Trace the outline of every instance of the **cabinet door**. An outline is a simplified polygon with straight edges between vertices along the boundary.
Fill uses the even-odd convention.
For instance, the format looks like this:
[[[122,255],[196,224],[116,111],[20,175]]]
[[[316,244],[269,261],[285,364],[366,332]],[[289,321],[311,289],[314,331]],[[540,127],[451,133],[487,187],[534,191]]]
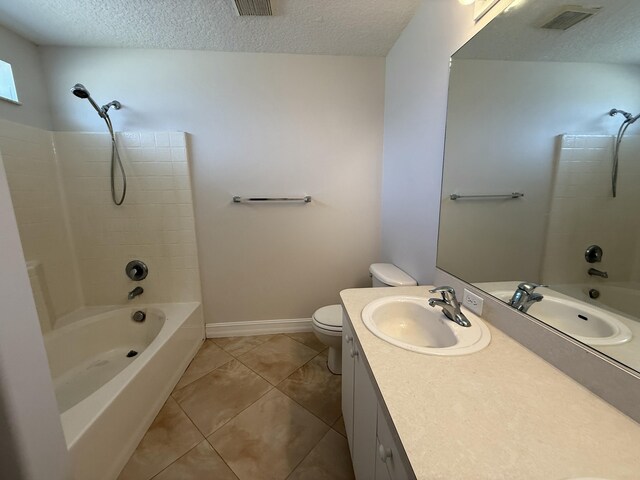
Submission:
[[[350,450],[353,456],[353,429],[354,385],[354,361],[352,354],[354,351],[354,335],[346,313],[343,312],[342,360],[342,412]]]
[[[405,467],[404,452],[399,449],[393,436],[391,430],[381,409],[378,406],[377,435],[378,439],[376,475],[378,469],[384,468],[388,471],[390,480],[407,480],[415,477],[407,472],[412,470]]]
[[[376,393],[366,368],[356,340],[354,340],[354,382],[352,459],[356,480],[370,480],[375,478],[376,453],[377,445],[376,437],[377,425],[377,413],[378,407]]]
[[[375,480],[393,480],[388,471],[386,465],[383,461],[380,455],[376,455]],[[377,445],[379,451],[381,445],[378,440]]]

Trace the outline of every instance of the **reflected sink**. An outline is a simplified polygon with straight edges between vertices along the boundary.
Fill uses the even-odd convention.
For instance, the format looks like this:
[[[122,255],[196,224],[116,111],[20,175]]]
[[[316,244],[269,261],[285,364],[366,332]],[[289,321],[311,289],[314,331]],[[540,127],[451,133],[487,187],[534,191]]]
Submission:
[[[530,307],[528,313],[538,319],[586,344],[593,345],[614,345],[628,342],[632,337],[632,332],[621,320],[619,315],[613,313],[565,296],[547,288],[540,288],[535,291],[541,293],[544,297],[542,301],[536,303]],[[496,291],[489,293],[506,302],[510,301],[513,291]]]
[[[463,327],[446,318],[439,307],[433,307],[429,306],[427,297],[408,296],[401,295],[380,298],[368,304],[362,312],[362,318],[365,325],[373,334],[389,343],[404,349],[420,353],[444,356],[464,355],[476,352],[483,349],[490,343],[491,337],[489,330],[479,317],[465,310],[463,312],[471,322],[471,327]]]

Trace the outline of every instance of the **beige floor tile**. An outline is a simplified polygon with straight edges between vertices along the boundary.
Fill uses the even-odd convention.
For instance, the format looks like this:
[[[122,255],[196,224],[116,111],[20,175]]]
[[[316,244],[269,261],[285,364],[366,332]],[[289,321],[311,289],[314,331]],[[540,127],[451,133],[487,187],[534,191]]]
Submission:
[[[201,432],[206,436],[210,434],[265,394],[272,387],[267,381],[236,360],[232,361],[209,373],[173,394],[174,398]]]
[[[170,397],[162,408],[118,478],[122,480],[147,480],[151,478],[202,441],[204,438],[174,400]]]
[[[152,480],[237,480],[236,476],[213,449],[207,441],[203,441],[155,477]]]
[[[238,358],[243,363],[266,379],[274,385],[277,384],[286,378],[298,368],[315,356],[317,352],[310,348],[284,335],[278,335],[273,338]]]
[[[313,448],[325,434],[329,427],[275,388],[208,438],[215,449],[241,480],[284,479]]]
[[[329,425],[333,425],[341,414],[341,376],[332,374],[327,367],[327,351],[318,355],[293,373],[276,387],[277,388],[327,423]]]
[[[315,334],[312,332],[301,332],[297,333],[290,333],[286,335],[291,338],[313,349],[318,352],[321,352],[328,348],[326,345],[319,341]]]
[[[341,415],[332,426],[332,428],[345,437],[347,436],[345,424],[343,416]]]
[[[212,341],[206,340],[203,344],[174,389],[174,391],[180,389],[229,361],[233,358]]]
[[[226,337],[210,339],[213,341],[227,352],[237,357],[251,350],[274,337],[276,335],[261,335],[259,336]]]
[[[329,430],[324,437],[287,479],[288,480],[350,480],[355,478],[352,467],[347,440],[342,436],[333,430]]]

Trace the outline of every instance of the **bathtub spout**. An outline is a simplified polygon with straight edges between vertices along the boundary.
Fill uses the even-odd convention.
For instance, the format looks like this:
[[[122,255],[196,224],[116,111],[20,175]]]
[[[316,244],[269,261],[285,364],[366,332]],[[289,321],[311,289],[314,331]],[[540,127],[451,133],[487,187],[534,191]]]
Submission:
[[[140,295],[144,292],[144,289],[142,287],[138,286],[139,287],[135,287],[132,291],[128,293],[128,299],[131,300]]]

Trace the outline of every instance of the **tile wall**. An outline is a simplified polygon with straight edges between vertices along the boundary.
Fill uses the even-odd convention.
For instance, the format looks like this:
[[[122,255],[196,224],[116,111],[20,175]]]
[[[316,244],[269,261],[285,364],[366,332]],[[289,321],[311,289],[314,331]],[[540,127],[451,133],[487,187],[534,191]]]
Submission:
[[[176,132],[148,133],[129,132],[118,135],[119,151],[127,176],[127,195],[123,205],[117,206],[112,203],[110,188],[111,144],[109,134],[95,133],[55,132],[54,139],[68,201],[70,223],[75,241],[86,305],[117,304],[127,302],[127,293],[139,283],[145,290],[144,295],[134,301],[142,303],[201,300],[192,199],[185,133]],[[149,267],[149,276],[141,282],[132,282],[125,274],[125,265],[132,259],[142,259]]]
[[[567,283],[585,283],[593,280],[586,272],[591,266],[608,272],[610,281],[628,281],[637,280],[636,257],[640,220],[637,210],[640,198],[640,137],[626,134],[620,149],[617,198],[613,198],[611,192],[611,173],[614,138],[610,136],[588,135],[565,135],[561,136],[548,224],[547,237],[542,269],[542,283],[562,284]],[[585,261],[584,254],[587,247],[593,244],[600,245],[604,251],[602,263],[592,265]]]
[[[119,135],[119,150],[128,179],[126,200],[122,206],[113,206],[110,190],[110,136],[104,133],[49,132],[0,120],[0,150],[8,177],[26,259],[40,264],[32,276],[32,283],[38,282],[38,292],[44,287],[39,309],[43,314],[49,297],[51,322],[83,306],[105,305],[129,303],[127,293],[138,284],[146,291],[134,303],[197,301],[201,299],[190,178],[185,134],[177,132],[142,133],[128,132]],[[126,262],[137,258],[146,262],[150,271],[148,278],[139,283],[129,280],[124,273]],[[45,276],[44,280],[37,278],[36,271]]]

